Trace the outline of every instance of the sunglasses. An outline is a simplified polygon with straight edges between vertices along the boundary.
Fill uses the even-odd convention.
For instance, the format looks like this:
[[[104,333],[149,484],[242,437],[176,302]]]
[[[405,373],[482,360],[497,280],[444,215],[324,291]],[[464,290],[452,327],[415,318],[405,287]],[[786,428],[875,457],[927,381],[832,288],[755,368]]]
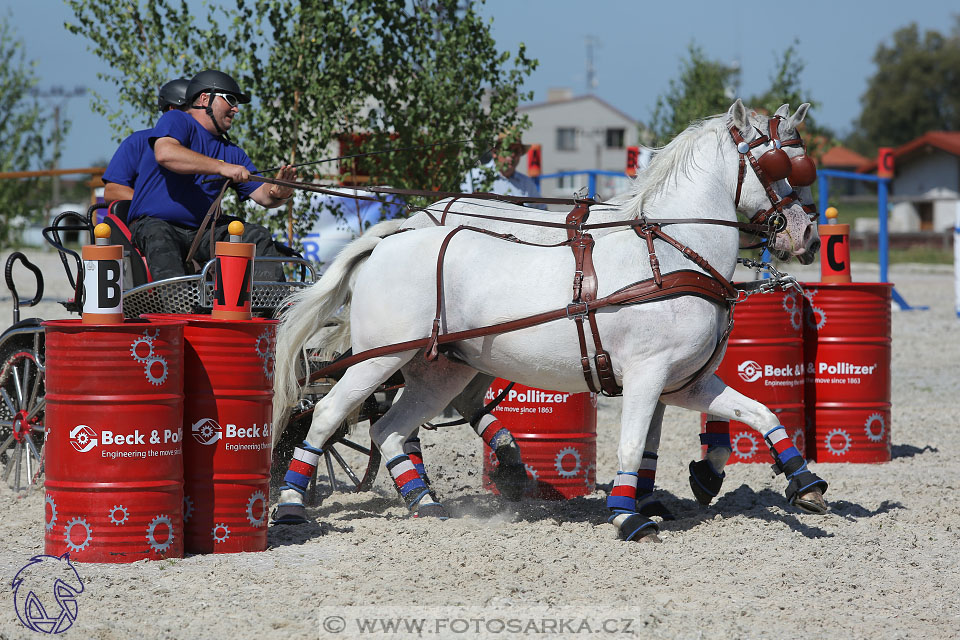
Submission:
[[[237,97],[231,94],[221,93],[215,93],[212,95],[221,97],[225,100],[230,108],[234,108],[239,105],[239,101]]]

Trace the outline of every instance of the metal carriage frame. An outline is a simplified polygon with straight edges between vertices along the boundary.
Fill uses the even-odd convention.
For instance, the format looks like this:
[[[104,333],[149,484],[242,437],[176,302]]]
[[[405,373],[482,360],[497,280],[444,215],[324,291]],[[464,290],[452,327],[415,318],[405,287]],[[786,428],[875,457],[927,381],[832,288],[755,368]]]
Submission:
[[[47,434],[45,422],[45,363],[43,319],[34,317],[20,320],[21,307],[34,307],[42,301],[44,292],[43,273],[20,251],[8,255],[4,271],[5,281],[13,301],[13,324],[0,334],[0,477],[17,493],[39,483],[44,470],[44,445]],[[215,260],[211,260],[196,274],[150,282],[125,290],[122,295],[124,314],[130,320],[147,313],[195,314],[210,313],[212,307]],[[371,487],[379,469],[380,457],[377,448],[370,443],[360,443],[345,423],[324,446],[327,478],[324,493],[345,489],[363,492]],[[74,292],[74,299],[60,302],[69,312],[79,314],[82,310],[83,280],[82,260],[76,252],[66,246],[60,237],[63,232],[84,232],[93,244],[93,213],[106,204],[95,204],[83,215],[76,212],[63,212],[42,232],[46,241],[58,251],[68,281]],[[293,290],[309,286],[317,279],[313,264],[298,255],[289,257],[256,259],[284,263],[297,271],[299,279],[282,282],[254,281],[252,289],[252,310],[256,316],[271,317]],[[312,383],[305,391],[304,399],[294,408],[290,426],[274,451],[275,469],[281,470],[308,428],[313,406],[332,386],[333,379],[323,379]],[[36,278],[36,292],[33,298],[21,298],[12,275],[18,261]],[[374,421],[383,415],[390,402],[372,396],[364,404],[358,419]],[[362,454],[359,465],[350,463],[343,455],[346,449]],[[327,363],[312,363],[305,355],[304,370],[317,369]],[[316,502],[320,490],[316,477],[311,487],[311,499]],[[73,272],[68,256],[75,260]]]

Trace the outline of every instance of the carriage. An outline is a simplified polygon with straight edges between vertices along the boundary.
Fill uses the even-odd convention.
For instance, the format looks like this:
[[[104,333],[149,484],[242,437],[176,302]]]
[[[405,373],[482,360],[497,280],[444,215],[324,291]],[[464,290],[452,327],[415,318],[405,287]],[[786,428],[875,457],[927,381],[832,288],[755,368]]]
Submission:
[[[34,307],[42,301],[44,293],[44,274],[23,252],[16,251],[7,258],[4,273],[6,285],[12,296],[12,323],[0,336],[0,472],[4,481],[17,492],[38,483],[44,469],[45,360],[43,318],[21,318],[21,307]],[[196,274],[150,282],[137,254],[125,250],[124,282],[133,284],[122,293],[123,309],[126,319],[135,319],[147,313],[209,314],[212,308],[215,260],[211,260]],[[99,209],[107,209],[102,219],[111,225],[114,238],[126,238],[125,214],[122,208],[98,202],[84,213],[62,212],[43,233],[45,240],[58,251],[73,298],[61,303],[71,313],[79,314],[82,308],[83,276],[81,257],[63,241],[67,234],[93,242],[93,222]],[[379,454],[375,448],[357,441],[345,424],[330,440],[325,458],[326,491],[346,490],[367,490],[373,484],[379,465]],[[283,282],[254,281],[251,306],[255,316],[271,317],[291,291],[309,286],[317,279],[314,265],[284,246],[285,257],[256,259],[281,262],[292,277]],[[333,385],[331,378],[313,382],[294,410],[293,427],[275,449],[276,469],[281,469],[292,452],[292,439],[306,430],[306,425],[298,426],[309,417],[311,406]],[[32,298],[22,298],[14,276],[14,268],[19,263],[35,277],[36,292]],[[372,396],[362,407],[358,420],[376,420],[384,411],[385,398],[382,394]],[[322,490],[315,481],[311,489],[314,502]],[[318,368],[322,363],[305,361],[304,367]]]

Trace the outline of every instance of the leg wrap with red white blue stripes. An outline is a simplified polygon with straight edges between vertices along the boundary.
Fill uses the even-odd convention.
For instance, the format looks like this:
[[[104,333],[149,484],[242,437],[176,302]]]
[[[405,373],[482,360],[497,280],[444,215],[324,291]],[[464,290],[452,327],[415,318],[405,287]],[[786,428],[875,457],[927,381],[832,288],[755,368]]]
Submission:
[[[658,456],[655,452],[644,451],[640,469],[638,473],[637,487],[636,510],[643,515],[650,517],[658,516],[666,520],[674,520],[675,516],[658,500],[654,499],[653,494],[655,483]]]
[[[419,502],[429,494],[429,490],[408,455],[402,454],[393,458],[385,464],[394,480],[395,484],[407,506],[411,511],[415,510]]]
[[[293,490],[304,496],[309,483],[316,471],[320,456],[324,453],[322,449],[314,448],[304,441],[301,447],[296,447],[287,472],[284,477],[285,488]]]
[[[425,467],[422,456],[421,443],[419,437],[411,437],[404,443],[403,450],[413,464],[415,468],[426,485],[430,486],[430,481],[425,470]]]
[[[526,469],[522,461],[520,449],[512,433],[497,420],[487,413],[478,417],[473,426],[486,445],[492,449],[497,460],[497,466],[491,474],[491,479],[502,496],[506,499],[512,501],[518,501],[522,498],[527,482],[527,474]]]
[[[617,527],[619,537],[626,541],[638,539],[651,533],[655,534],[660,530],[654,521],[636,511],[636,507],[639,477],[639,473],[618,471],[613,487],[607,499],[607,507],[613,512],[608,521]]]
[[[783,473],[788,480],[788,484],[785,493],[789,503],[793,505],[799,496],[813,489],[819,489],[821,493],[825,493],[828,486],[826,482],[808,469],[805,459],[796,448],[781,424],[763,435],[770,448],[771,454],[775,461],[773,467],[776,474]]]
[[[715,456],[719,458],[716,463],[725,462],[732,448],[728,421],[721,421],[707,420],[705,427],[705,432],[700,434],[700,443],[707,447],[707,454],[705,458],[699,461],[692,461],[689,466],[689,483],[697,501],[702,505],[709,505],[713,498],[719,494],[725,475],[723,471],[718,472],[710,458]]]

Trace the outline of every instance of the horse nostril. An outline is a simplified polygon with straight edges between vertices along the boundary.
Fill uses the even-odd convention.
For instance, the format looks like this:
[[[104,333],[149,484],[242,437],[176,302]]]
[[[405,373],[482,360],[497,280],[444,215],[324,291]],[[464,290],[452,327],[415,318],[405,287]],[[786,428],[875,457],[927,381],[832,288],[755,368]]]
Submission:
[[[808,250],[811,255],[817,253],[819,250],[821,245],[821,241],[817,238],[811,245]]]

